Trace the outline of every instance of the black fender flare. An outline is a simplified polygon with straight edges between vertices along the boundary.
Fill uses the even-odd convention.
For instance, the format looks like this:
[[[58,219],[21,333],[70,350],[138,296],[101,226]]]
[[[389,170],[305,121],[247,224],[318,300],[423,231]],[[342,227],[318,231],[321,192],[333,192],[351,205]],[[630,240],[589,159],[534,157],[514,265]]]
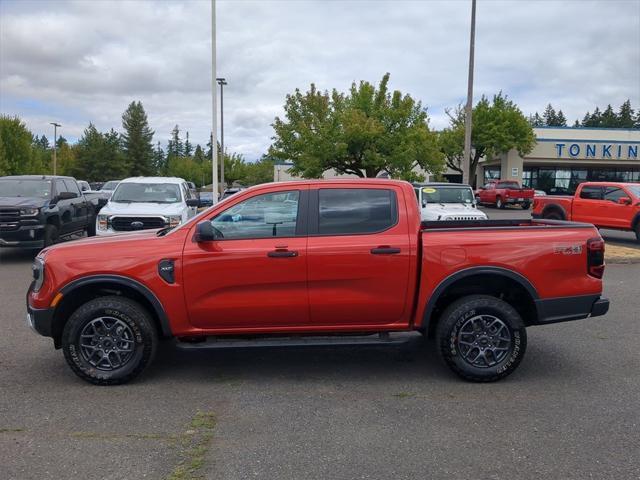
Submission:
[[[541,214],[541,218],[544,218],[545,213],[551,211],[555,210],[560,211],[558,212],[562,214],[564,220],[568,219],[566,210],[565,209],[562,205],[556,203],[552,203],[546,206],[545,206]]]
[[[159,321],[162,336],[169,337],[173,335],[170,326],[169,320],[162,304],[153,292],[148,287],[137,281],[125,276],[109,274],[103,274],[84,277],[75,280],[65,285],[60,291],[64,298],[75,290],[82,287],[93,284],[106,282],[131,288],[145,298],[152,306]]]
[[[539,300],[539,296],[535,288],[527,278],[517,272],[501,267],[485,266],[483,267],[473,267],[461,270],[454,273],[442,280],[434,290],[428,302],[424,312],[421,328],[428,332],[433,311],[438,300],[448,287],[458,281],[471,276],[486,274],[497,275],[507,278],[516,282],[524,288],[528,292],[537,308],[537,300]]]

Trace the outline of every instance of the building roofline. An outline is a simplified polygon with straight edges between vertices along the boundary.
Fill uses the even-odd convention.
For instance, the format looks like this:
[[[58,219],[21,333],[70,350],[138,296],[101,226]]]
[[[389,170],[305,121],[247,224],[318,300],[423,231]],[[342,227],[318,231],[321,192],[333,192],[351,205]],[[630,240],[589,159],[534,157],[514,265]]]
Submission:
[[[633,131],[640,132],[640,128],[625,128],[603,127],[586,127],[578,126],[580,127],[570,126],[537,126],[531,128],[535,129],[556,129],[579,130],[600,130],[623,131]]]

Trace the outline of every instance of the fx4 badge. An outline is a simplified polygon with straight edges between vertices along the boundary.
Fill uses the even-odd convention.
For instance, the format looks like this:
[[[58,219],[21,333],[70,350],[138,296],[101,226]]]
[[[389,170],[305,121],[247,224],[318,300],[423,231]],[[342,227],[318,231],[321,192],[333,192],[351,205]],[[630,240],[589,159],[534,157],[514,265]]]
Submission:
[[[554,246],[554,254],[573,255],[579,255],[582,253],[583,249],[582,245],[571,245],[567,246]]]

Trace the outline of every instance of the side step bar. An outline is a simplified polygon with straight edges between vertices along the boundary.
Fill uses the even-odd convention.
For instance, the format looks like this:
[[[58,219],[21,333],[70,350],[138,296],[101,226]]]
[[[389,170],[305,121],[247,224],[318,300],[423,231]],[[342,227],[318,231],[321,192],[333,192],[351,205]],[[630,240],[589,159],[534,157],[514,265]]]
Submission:
[[[383,332],[378,334],[358,335],[308,336],[271,336],[244,338],[238,337],[208,337],[203,341],[198,339],[191,341],[178,340],[176,344],[178,348],[189,350],[237,348],[259,348],[292,347],[347,346],[396,346],[405,344],[422,336],[417,332]]]

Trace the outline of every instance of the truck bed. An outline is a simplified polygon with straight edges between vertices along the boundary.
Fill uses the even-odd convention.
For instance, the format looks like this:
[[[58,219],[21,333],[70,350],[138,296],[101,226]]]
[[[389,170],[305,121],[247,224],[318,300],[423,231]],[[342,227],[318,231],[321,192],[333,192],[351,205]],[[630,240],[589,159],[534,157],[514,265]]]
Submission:
[[[515,219],[502,219],[498,220],[475,220],[453,221],[421,221],[421,231],[437,230],[441,231],[467,229],[482,230],[493,229],[536,228],[593,228],[593,225],[586,223],[571,222],[554,220],[530,219],[525,219],[521,220]]]

